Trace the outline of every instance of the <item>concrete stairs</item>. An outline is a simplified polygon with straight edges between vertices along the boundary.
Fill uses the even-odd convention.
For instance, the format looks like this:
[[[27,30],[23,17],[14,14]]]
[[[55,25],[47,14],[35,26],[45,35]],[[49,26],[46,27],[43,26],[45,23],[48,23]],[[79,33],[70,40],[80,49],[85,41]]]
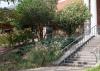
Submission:
[[[95,65],[96,64],[96,60],[95,56],[91,53],[90,52],[86,52],[82,51],[83,52],[78,52],[72,56],[68,57],[70,58],[65,59],[63,63],[61,64],[63,65],[77,67],[75,66],[80,67],[91,67]]]
[[[74,53],[63,61],[61,64],[62,65],[67,66],[80,67],[88,68],[89,67],[93,67],[97,62],[97,57],[98,53],[97,50],[100,50],[100,36],[96,36],[98,37],[95,37],[88,43],[83,47],[75,53]]]

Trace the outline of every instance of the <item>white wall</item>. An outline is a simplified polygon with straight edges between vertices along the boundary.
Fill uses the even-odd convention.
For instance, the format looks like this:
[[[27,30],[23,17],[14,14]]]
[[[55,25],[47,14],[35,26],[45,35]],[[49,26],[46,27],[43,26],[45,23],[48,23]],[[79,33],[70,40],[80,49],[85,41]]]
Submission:
[[[91,8],[91,15],[92,13],[91,21],[91,27],[95,26],[96,24],[97,26],[97,5],[96,1],[98,0],[91,0],[91,6],[90,4]]]
[[[91,17],[91,28],[95,26],[95,29],[93,29],[94,32],[93,32],[93,34],[97,34],[97,0],[91,0],[91,3],[90,3],[91,5],[90,6],[91,6],[91,14],[92,14],[92,17]],[[91,30],[92,31],[92,30]],[[91,33],[92,33],[92,32]]]
[[[89,9],[89,0],[84,0],[84,2]]]
[[[96,1],[98,0],[91,0],[90,3],[90,11],[92,16],[91,17],[91,28],[93,28],[93,27],[95,28],[91,30],[91,34],[97,34],[97,7],[96,3],[97,5]],[[89,0],[84,0],[84,2],[89,9]],[[94,27],[94,26],[95,26],[96,27]]]

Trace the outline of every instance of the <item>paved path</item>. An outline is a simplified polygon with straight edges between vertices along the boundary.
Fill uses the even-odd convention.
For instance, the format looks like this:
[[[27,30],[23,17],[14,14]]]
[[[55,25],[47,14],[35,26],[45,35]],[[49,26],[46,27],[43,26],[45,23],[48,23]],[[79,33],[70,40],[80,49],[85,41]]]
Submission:
[[[62,66],[57,66],[53,67],[43,67],[34,69],[22,70],[25,71],[83,71],[85,70],[81,67],[74,67]]]

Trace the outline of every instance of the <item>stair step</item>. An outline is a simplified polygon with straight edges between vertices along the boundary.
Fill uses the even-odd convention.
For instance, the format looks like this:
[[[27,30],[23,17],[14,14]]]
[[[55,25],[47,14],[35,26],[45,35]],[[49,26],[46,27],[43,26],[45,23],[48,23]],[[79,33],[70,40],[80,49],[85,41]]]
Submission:
[[[80,67],[91,67],[95,65],[95,63],[88,64],[84,63],[80,63],[82,62],[78,63],[64,63],[63,65],[69,66]]]
[[[64,60],[65,63],[96,63],[96,61],[86,61],[82,60],[74,61],[68,60]]]
[[[79,59],[74,58],[70,58],[68,59],[63,60],[66,61],[96,61],[96,59],[94,57],[93,59],[89,58],[90,59],[82,58],[77,58]]]
[[[97,62],[96,58],[95,53],[98,54],[95,52],[99,49],[100,50],[99,46],[100,48],[100,36],[98,37],[96,37],[94,38],[84,46],[79,49],[78,51],[68,58],[65,59],[62,64],[63,65],[74,67],[80,67],[78,68],[83,67],[88,68],[89,67],[93,67]],[[73,71],[75,71],[74,69]],[[80,71],[80,70],[79,69],[79,71]]]

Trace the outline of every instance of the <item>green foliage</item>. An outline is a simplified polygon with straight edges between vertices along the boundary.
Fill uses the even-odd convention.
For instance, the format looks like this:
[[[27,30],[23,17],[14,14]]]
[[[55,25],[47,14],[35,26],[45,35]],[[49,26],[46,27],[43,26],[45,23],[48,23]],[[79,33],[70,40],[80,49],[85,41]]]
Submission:
[[[13,21],[18,17],[18,16],[14,9],[1,8],[0,9],[0,24],[4,23],[5,24],[9,24],[14,25]]]
[[[0,71],[15,71],[19,70],[32,68],[36,68],[37,66],[26,60],[22,60],[21,62],[16,63],[12,63],[0,64]]]
[[[0,36],[0,46],[2,46],[2,44],[9,44],[9,40],[6,39],[8,39],[8,35],[7,34],[3,34],[1,35]]]
[[[20,14],[21,18],[18,20],[19,24],[17,24],[21,26],[25,25],[29,25],[33,26],[35,23],[35,25],[40,24],[45,24],[52,20],[55,14],[56,5],[56,1],[58,0],[23,0],[17,7],[16,9],[19,14]]]
[[[24,54],[31,50],[32,46],[33,45],[26,45],[28,46],[24,46],[20,48],[15,51],[10,52],[7,54],[3,56],[2,57],[0,60],[0,61],[4,60],[5,61],[18,62],[20,62],[22,59],[23,54]]]
[[[90,18],[90,15],[88,9],[83,5],[79,3],[72,4],[66,7],[65,8],[65,9],[58,13],[56,17],[55,16],[56,14],[56,6],[57,0],[24,0],[17,6],[16,11],[17,11],[16,14],[17,15],[19,16],[15,18],[17,19],[13,21],[16,22],[17,26],[21,27],[21,28],[25,25],[30,25],[31,28],[34,25],[38,25],[36,26],[47,24],[47,23],[52,21],[52,22],[57,20],[57,23],[67,31],[69,35],[73,35],[71,34],[75,33],[77,27],[82,24],[84,23],[84,21]],[[2,61],[7,64],[0,63],[0,70],[3,71],[4,71],[5,68],[5,71],[15,71],[17,69],[23,69],[35,67],[47,65],[51,64],[54,61],[60,57],[61,53],[61,49],[62,49],[76,39],[73,37],[67,37],[69,38],[64,37],[60,38],[52,38],[46,39],[35,44],[37,45],[33,48],[31,47],[33,46],[27,46],[20,48],[17,50],[13,52],[9,53],[0,59],[0,61]],[[13,32],[15,33],[9,33],[11,34],[7,35],[7,38],[3,37],[5,38],[0,37],[0,39],[2,39],[5,41],[0,40],[0,44],[11,43],[9,44],[14,44],[22,42],[26,42],[32,39],[32,31],[30,30],[25,30],[27,29],[20,31]],[[55,19],[53,18],[57,18]],[[24,57],[25,55],[25,59]],[[4,17],[3,18],[4,20]]]
[[[19,69],[23,69],[35,67],[35,65],[28,61],[24,59],[23,58],[23,54],[24,54],[31,50],[32,46],[30,45],[26,45],[28,46],[21,47],[20,49],[7,53],[9,54],[3,55],[0,59],[0,71],[15,71]]]
[[[40,43],[37,45],[36,46],[36,47],[32,49],[28,54],[27,52],[27,59],[33,63],[34,64],[40,66],[48,65],[52,63],[52,62],[58,58],[59,58],[60,54],[61,56],[60,48],[59,47],[55,47],[57,46],[53,44],[52,47],[46,47]]]
[[[15,71],[21,69],[25,69],[38,67],[47,65],[52,64],[52,62],[56,60],[61,54],[60,48],[55,44],[52,44],[52,47],[46,47],[42,44],[39,42],[39,44],[38,42],[34,48],[31,48],[33,47],[29,45],[29,46],[22,47],[19,49],[11,52],[3,56],[2,57],[0,60],[0,71],[2,70],[3,71]]]
[[[21,69],[33,68],[43,66],[52,64],[52,62],[56,60],[60,57],[62,53],[61,54],[61,49],[64,48],[69,40],[72,41],[73,38],[65,38],[61,37],[63,38],[59,38],[51,39],[49,42],[51,43],[46,43],[47,39],[45,42],[43,40],[41,44],[41,42],[37,42],[35,46],[34,44],[34,48],[32,45],[28,45],[20,48],[7,54],[8,55],[4,55],[0,60],[1,61],[0,65],[1,63],[0,68],[1,66],[0,70],[4,70],[5,68],[5,71],[12,71],[16,70]],[[3,64],[3,63],[7,63],[8,64]]]
[[[86,71],[100,71],[100,64],[99,66],[92,68],[87,69]]]
[[[6,44],[11,46],[16,44],[16,43],[20,44],[21,43],[29,43],[30,39],[31,41],[33,37],[32,31],[30,29],[27,29],[23,30],[17,30],[13,32],[11,32],[7,34],[8,33],[4,34],[1,34],[0,37],[0,47],[2,45],[6,45]],[[8,46],[7,45],[7,47],[8,47]]]
[[[0,67],[0,71],[13,71],[17,70],[16,67],[16,65],[14,64],[9,64],[11,63],[7,64],[1,64]]]
[[[18,52],[17,53],[17,54],[22,55],[23,55],[30,51],[32,47],[32,45],[29,45],[19,48]]]
[[[65,32],[66,30],[69,35],[70,35],[75,33],[76,29],[76,28],[80,27],[78,26],[84,24],[85,21],[90,18],[90,14],[88,9],[84,4],[80,3],[73,3],[71,4],[66,6],[62,11],[58,13],[58,17],[57,15],[58,21],[61,23],[59,25],[63,27],[65,30]]]
[[[31,30],[27,29],[23,30],[17,31],[15,33],[14,32],[12,37],[13,43],[23,42],[27,42],[28,40],[32,39],[32,37],[33,35]]]
[[[62,43],[62,48],[61,46],[62,50],[64,48],[75,40],[75,37],[68,37],[68,38],[63,40]]]
[[[0,46],[2,46],[3,47],[2,45],[4,45],[4,47],[9,47],[10,46],[13,44],[13,39],[12,38],[13,36],[10,32],[9,34],[7,33],[3,34],[1,34],[0,37]]]
[[[43,45],[46,45],[48,47],[52,47],[52,45],[54,45],[59,48],[63,49],[64,48],[69,44],[75,40],[75,37],[69,36],[71,37],[65,37],[53,38],[45,39],[41,41]]]

